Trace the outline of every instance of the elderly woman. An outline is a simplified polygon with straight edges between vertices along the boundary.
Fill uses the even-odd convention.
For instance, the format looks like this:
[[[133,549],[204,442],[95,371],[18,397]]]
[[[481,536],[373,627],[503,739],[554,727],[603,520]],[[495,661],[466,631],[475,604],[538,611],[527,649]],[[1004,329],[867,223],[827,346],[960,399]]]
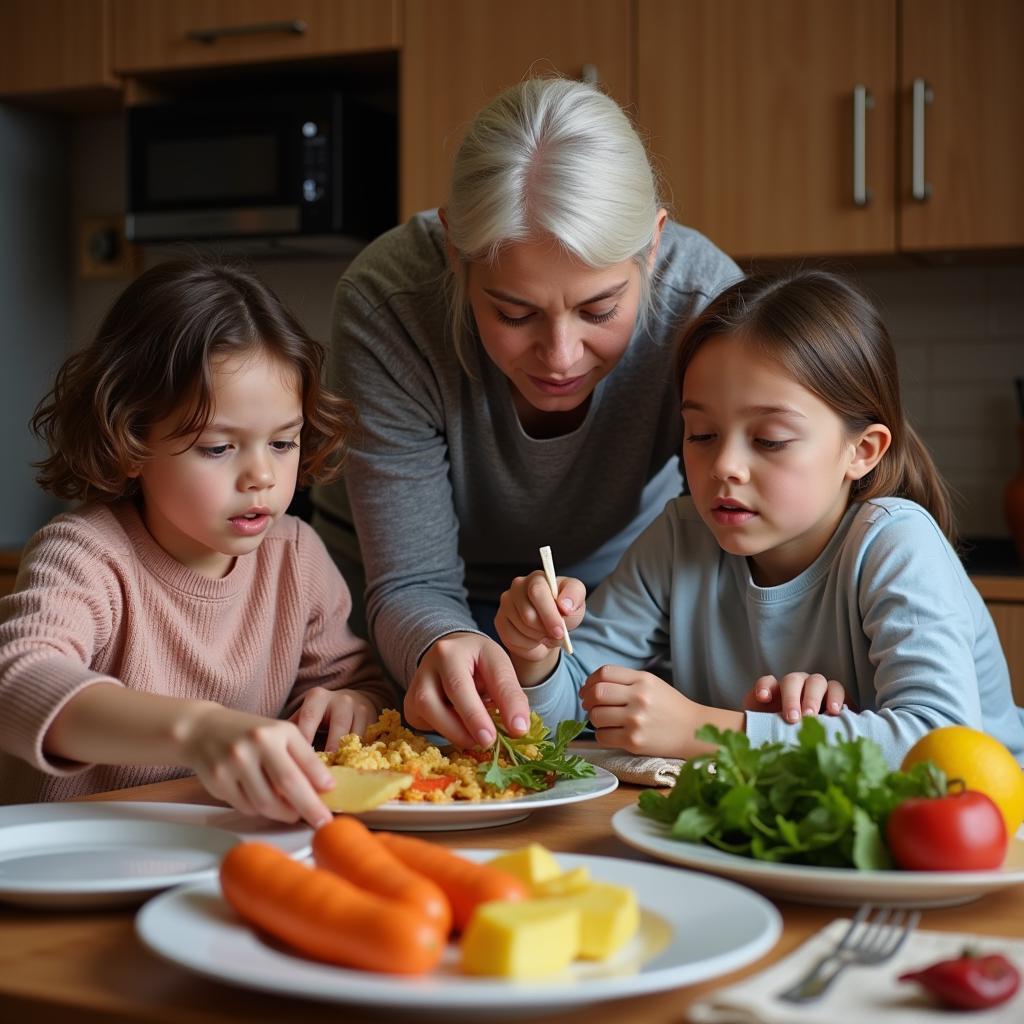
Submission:
[[[317,491],[315,524],[354,588],[363,569],[368,631],[391,673],[406,687],[405,716],[414,727],[438,731],[462,747],[491,744],[496,731],[485,703],[495,704],[513,735],[526,731],[529,704],[503,649],[490,635],[499,596],[513,576],[537,567],[539,545],[551,545],[560,569],[593,587],[610,572],[627,546],[680,489],[681,420],[671,371],[679,328],[740,273],[734,263],[702,235],[668,221],[644,147],[619,105],[590,85],[562,79],[530,79],[496,97],[473,120],[455,159],[448,202],[441,211],[421,213],[368,246],[341,278],[334,301],[331,381],[355,401],[362,421],[343,483]]]

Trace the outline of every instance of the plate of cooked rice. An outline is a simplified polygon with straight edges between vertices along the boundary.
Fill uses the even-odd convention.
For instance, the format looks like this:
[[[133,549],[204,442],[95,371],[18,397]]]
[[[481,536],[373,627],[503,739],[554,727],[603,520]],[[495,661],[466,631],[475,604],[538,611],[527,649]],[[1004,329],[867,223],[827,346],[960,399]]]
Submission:
[[[532,757],[543,757],[551,745],[542,740],[535,745],[519,741],[514,752],[501,750],[497,756],[498,775],[509,774],[500,786],[487,780],[485,770],[495,761],[494,751],[464,751],[431,742],[431,738],[404,728],[397,710],[384,710],[378,719],[362,735],[350,734],[343,736],[336,751],[320,755],[328,766],[341,765],[360,770],[403,772],[413,776],[413,783],[395,798],[357,815],[368,826],[381,829],[416,831],[469,829],[502,825],[521,820],[535,810],[593,799],[611,792],[619,785],[616,777],[602,768],[587,765],[581,777],[558,777],[554,772],[545,778],[543,789],[530,788],[517,780],[514,766],[517,754],[527,761]]]

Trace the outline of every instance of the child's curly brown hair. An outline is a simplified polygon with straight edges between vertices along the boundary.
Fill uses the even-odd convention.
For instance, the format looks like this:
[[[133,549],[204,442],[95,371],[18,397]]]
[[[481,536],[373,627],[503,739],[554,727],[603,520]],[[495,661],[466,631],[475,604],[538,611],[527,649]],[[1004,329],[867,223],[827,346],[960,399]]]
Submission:
[[[261,350],[299,371],[304,422],[300,437],[299,485],[335,479],[341,471],[345,442],[357,422],[352,404],[321,384],[325,352],[263,282],[243,267],[207,257],[165,261],[142,274],[124,290],[105,317],[93,342],[63,363],[52,389],[37,406],[31,421],[33,431],[48,444],[51,455],[37,464],[39,485],[62,499],[112,501],[133,494],[138,484],[131,474],[151,455],[146,439],[150,427],[181,407],[187,410],[173,436],[194,442],[212,415],[212,363],[223,354]]]

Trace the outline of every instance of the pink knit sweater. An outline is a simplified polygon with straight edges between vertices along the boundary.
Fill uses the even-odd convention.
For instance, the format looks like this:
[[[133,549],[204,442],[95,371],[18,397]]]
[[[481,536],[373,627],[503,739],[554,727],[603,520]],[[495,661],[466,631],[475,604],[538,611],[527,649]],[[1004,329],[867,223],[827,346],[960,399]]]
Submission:
[[[23,558],[16,591],[0,601],[0,803],[59,800],[94,792],[149,783],[188,774],[187,770],[170,766],[89,766],[48,757],[42,750],[43,737],[58,712],[73,695],[97,679],[121,683],[138,691],[216,701],[226,706],[272,717],[289,716],[307,688],[318,685],[333,689],[350,686],[369,694],[381,708],[393,704],[395,697],[368,648],[346,625],[352,602],[346,584],[312,528],[292,516],[281,517],[255,552],[239,557],[226,577],[216,580],[192,572],[165,553],[148,533],[133,503],[126,501],[110,505],[91,504],[56,518],[31,539]]]

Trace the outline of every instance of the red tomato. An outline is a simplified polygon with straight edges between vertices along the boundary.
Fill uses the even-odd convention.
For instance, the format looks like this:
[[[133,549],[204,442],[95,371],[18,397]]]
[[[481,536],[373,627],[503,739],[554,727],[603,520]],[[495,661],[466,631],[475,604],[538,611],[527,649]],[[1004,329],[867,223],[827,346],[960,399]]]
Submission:
[[[995,803],[986,795],[976,791],[966,790],[936,798],[911,798],[898,805],[890,814],[886,827],[886,836],[892,857],[900,867],[911,870],[932,870],[945,871],[994,869],[1000,867],[1006,854],[1008,842],[1004,819]]]

